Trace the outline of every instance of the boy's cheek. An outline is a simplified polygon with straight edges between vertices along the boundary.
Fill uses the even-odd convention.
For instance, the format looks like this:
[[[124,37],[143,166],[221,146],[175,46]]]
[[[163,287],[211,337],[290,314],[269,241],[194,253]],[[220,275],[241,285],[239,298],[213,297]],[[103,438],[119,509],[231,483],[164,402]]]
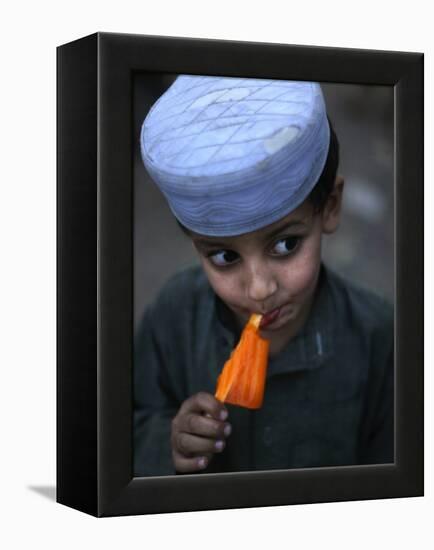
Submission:
[[[227,282],[223,283],[220,281],[209,281],[215,292],[229,307],[233,308],[237,308],[241,307],[242,299],[242,294],[240,289],[236,284]]]
[[[234,297],[236,297],[239,293],[236,283],[232,278],[227,275],[223,275],[216,272],[208,266],[205,260],[201,260],[202,266],[210,284],[214,291],[223,301],[228,302],[232,302]]]
[[[298,261],[291,264],[286,268],[281,280],[283,285],[291,296],[295,298],[296,297],[310,292],[315,288],[320,268],[321,262],[320,247],[316,247],[309,250],[299,257]]]

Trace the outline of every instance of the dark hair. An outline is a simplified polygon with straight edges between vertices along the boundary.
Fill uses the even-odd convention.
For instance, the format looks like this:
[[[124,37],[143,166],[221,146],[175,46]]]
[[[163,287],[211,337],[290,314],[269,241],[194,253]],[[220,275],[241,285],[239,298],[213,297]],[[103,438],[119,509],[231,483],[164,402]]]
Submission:
[[[327,158],[322,172],[317,182],[307,198],[307,199],[313,206],[316,213],[320,212],[324,207],[330,194],[333,189],[337,173],[339,161],[339,143],[331,122],[328,117],[330,132],[330,140]]]
[[[330,139],[329,148],[325,164],[321,174],[316,184],[306,199],[312,204],[316,213],[321,212],[325,205],[330,194],[333,189],[337,173],[339,162],[339,142],[329,117],[328,120],[330,131]],[[189,236],[189,230],[176,218],[177,223],[185,234]]]
[[[178,225],[185,235],[190,236],[191,236],[190,230],[186,227],[175,217],[175,219]]]

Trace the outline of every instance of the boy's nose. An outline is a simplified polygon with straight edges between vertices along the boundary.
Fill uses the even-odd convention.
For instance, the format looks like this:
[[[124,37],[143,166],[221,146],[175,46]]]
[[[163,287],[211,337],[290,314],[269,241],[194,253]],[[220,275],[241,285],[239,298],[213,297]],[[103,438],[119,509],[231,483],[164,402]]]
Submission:
[[[257,269],[259,268],[252,268],[248,274],[247,289],[247,296],[251,301],[258,302],[263,302],[273,295],[277,289],[277,283],[271,271],[265,268]]]

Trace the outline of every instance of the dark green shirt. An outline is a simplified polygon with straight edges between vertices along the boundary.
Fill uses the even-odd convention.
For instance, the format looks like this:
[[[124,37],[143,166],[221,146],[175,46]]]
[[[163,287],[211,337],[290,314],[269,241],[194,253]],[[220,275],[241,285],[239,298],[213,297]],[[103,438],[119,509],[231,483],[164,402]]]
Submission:
[[[228,405],[229,420],[233,429],[223,453],[215,455],[205,472],[220,472],[298,468],[394,462],[394,394],[393,373],[394,327],[392,306],[373,294],[350,284],[322,265],[317,291],[310,315],[304,327],[279,354],[269,360],[263,408],[254,411]],[[175,275],[164,287],[155,301],[147,310],[135,338],[134,392],[135,398],[134,425],[134,467],[136,476],[175,475],[171,457],[170,437],[171,421],[186,398],[200,391],[214,393],[218,375],[240,335],[231,312],[214,293],[200,267],[194,267]]]

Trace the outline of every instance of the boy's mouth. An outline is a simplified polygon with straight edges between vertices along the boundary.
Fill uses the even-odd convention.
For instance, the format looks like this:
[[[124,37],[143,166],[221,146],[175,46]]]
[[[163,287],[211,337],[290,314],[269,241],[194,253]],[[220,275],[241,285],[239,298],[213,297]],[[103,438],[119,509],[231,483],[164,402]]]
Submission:
[[[265,328],[269,326],[275,322],[278,318],[280,314],[281,309],[280,307],[273,310],[272,310],[263,315],[262,320],[261,318],[260,328]]]

